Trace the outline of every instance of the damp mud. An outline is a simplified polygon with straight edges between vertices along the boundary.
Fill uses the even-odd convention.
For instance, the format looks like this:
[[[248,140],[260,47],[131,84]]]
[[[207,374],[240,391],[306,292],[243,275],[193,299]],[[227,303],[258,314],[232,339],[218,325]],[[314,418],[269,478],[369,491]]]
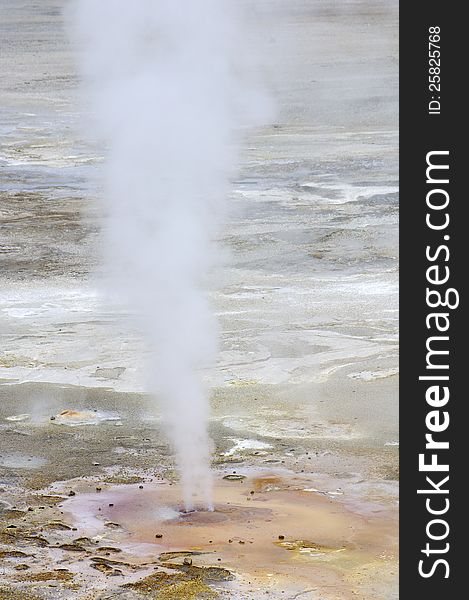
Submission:
[[[141,472],[140,483],[112,483],[104,476],[80,477],[52,484],[43,489],[16,499],[12,489],[9,503],[3,507],[1,536],[2,578],[8,585],[43,598],[202,598],[317,598],[339,599],[362,597],[388,598],[396,580],[397,546],[395,532],[397,513],[394,487],[362,480],[351,474],[337,479],[320,475],[295,473],[287,469],[245,466],[226,466],[215,469],[214,510],[183,512],[179,485],[164,476]],[[225,474],[243,474],[242,479],[227,479]]]
[[[325,416],[320,436],[314,437],[313,421],[318,422],[318,413],[308,417],[301,402],[290,402],[275,389],[252,386],[232,386],[215,393],[210,433],[213,440],[214,510],[185,512],[173,459],[158,421],[148,416],[149,399],[141,395],[120,394],[109,390],[38,384],[9,384],[0,385],[2,436],[0,470],[2,497],[0,508],[1,589],[40,599],[103,598],[235,598],[253,600],[264,597],[317,599],[397,598],[397,447],[369,439],[364,433],[335,438],[337,425],[331,423],[329,433]],[[60,408],[61,400],[71,415],[94,413],[93,405],[105,413],[119,414],[119,420],[84,421],[72,425],[50,420],[48,409],[36,407],[35,419],[9,420],[14,407],[27,415],[31,399],[49,394]],[[256,429],[249,429],[253,397],[271,403],[271,410],[258,411]],[[282,418],[283,437],[272,436],[282,406],[290,412]],[[237,422],[245,422],[245,438],[228,427],[236,411]],[[299,421],[310,434],[297,432]],[[382,394],[389,393],[378,380]],[[27,447],[30,454],[19,453]],[[292,424],[287,437],[287,423]]]

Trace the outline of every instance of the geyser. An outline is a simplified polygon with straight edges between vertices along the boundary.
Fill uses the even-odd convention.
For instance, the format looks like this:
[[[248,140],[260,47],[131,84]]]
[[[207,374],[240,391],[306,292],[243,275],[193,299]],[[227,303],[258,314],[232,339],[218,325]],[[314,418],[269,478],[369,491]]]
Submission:
[[[264,96],[257,88],[257,77],[252,67],[252,48],[244,37],[245,29],[233,3],[222,0],[106,0],[75,0],[71,17],[75,38],[78,42],[86,94],[91,101],[94,134],[106,143],[107,157],[103,171],[106,218],[104,250],[114,289],[140,317],[151,354],[148,371],[152,389],[160,401],[179,466],[186,510],[200,505],[211,509],[210,443],[207,431],[208,399],[200,371],[213,364],[217,345],[217,326],[206,298],[207,276],[217,255],[214,246],[228,185],[236,166],[240,129],[260,123],[267,115]]]

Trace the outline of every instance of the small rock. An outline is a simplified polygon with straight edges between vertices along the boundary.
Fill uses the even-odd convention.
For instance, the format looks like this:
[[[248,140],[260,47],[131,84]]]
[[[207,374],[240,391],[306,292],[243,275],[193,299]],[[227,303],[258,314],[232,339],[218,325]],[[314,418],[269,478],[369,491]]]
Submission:
[[[103,491],[102,490],[102,488],[98,486],[97,488],[96,486],[96,491],[99,492]]]
[[[280,540],[284,540],[285,538],[285,536],[283,535],[278,535],[278,539]]]
[[[164,536],[162,535],[164,534],[158,533],[156,535],[155,533],[155,538],[160,539]]]
[[[71,490],[68,495],[71,497],[76,495],[76,493],[72,490]]]
[[[183,564],[188,566],[192,565],[192,559],[188,557],[185,557],[183,561]]]

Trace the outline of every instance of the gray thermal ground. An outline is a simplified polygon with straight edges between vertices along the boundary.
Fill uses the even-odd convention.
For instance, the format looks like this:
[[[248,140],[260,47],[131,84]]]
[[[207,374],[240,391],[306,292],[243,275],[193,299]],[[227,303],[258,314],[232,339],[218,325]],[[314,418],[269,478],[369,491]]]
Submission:
[[[233,49],[224,32],[228,16],[182,32],[179,23],[199,23],[198,2],[188,2],[185,18],[166,21],[167,58],[184,38],[195,45],[180,58],[191,66],[184,81],[174,76],[180,62],[150,63],[150,74],[128,75],[141,58],[136,54],[125,71],[126,47],[120,37],[132,25],[122,13],[108,29],[96,21],[80,31],[94,36],[95,53],[85,58],[74,36],[70,3],[63,0],[2,0],[0,7],[0,337],[0,600],[191,598],[306,598],[312,600],[397,600],[398,391],[398,8],[395,0],[243,0],[250,52]],[[254,79],[241,88],[230,72],[217,90],[216,62],[204,44],[211,35],[232,58],[257,64]],[[97,118],[105,123],[106,143],[97,140],[89,119],[99,82],[83,83],[82,66],[112,82],[98,101]],[[172,523],[183,507],[192,508],[192,492],[205,507],[215,504],[214,517],[181,531]],[[310,497],[312,516],[303,536],[292,522],[306,515]],[[150,82],[155,74],[172,88],[164,99]],[[103,56],[100,49],[106,40],[122,50]],[[116,505],[117,521],[106,513],[105,530],[98,528],[105,511]],[[146,53],[137,28],[126,39],[139,41],[138,52]],[[147,539],[145,523],[154,519],[155,529]],[[141,516],[133,498],[142,495]],[[106,500],[99,508],[92,493]]]

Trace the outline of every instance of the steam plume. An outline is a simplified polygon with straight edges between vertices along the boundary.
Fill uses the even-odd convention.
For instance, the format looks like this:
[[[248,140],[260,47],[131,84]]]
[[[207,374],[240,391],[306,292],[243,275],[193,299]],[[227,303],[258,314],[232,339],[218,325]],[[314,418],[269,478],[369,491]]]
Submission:
[[[207,432],[208,402],[200,371],[213,363],[217,347],[217,327],[206,298],[206,277],[216,255],[212,240],[216,237],[224,200],[236,164],[240,128],[260,123],[265,107],[262,95],[257,92],[240,19],[232,4],[223,0],[74,0],[72,19],[75,35],[80,45],[86,94],[92,100],[96,132],[108,145],[104,176],[107,223],[105,234],[106,257],[117,291],[143,319],[148,344],[152,351],[150,378],[161,404],[180,470],[186,509],[192,509],[196,501],[211,509],[210,445]]]

